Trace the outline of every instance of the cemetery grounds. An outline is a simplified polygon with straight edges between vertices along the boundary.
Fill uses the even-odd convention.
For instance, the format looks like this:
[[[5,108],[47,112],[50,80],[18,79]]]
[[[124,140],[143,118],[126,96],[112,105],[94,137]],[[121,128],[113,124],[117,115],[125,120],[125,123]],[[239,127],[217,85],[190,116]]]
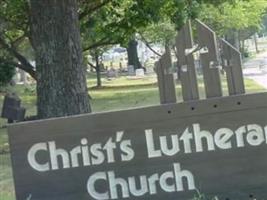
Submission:
[[[95,74],[88,74],[88,81],[89,93],[92,98],[91,102],[92,106],[93,112],[100,112],[113,110],[126,109],[144,106],[155,105],[159,105],[159,97],[157,85],[157,79],[155,74],[147,75],[143,78],[133,79],[123,76],[108,80],[103,75],[101,88],[96,88],[96,79]],[[15,200],[13,183],[10,159],[6,126],[6,120],[0,119],[0,192],[0,200]],[[5,89],[8,91],[16,92],[22,100],[22,105],[27,109],[26,114],[28,116],[33,116],[36,112],[36,103],[35,84],[30,85],[19,85]],[[245,82],[247,93],[265,92],[265,89],[250,79],[245,79]],[[204,98],[204,85],[201,76],[198,81],[201,98]],[[177,82],[176,89],[178,102],[182,101],[181,85]],[[227,89],[226,78],[222,74],[224,96],[227,95]],[[4,93],[2,93],[0,99],[0,105],[2,105]]]

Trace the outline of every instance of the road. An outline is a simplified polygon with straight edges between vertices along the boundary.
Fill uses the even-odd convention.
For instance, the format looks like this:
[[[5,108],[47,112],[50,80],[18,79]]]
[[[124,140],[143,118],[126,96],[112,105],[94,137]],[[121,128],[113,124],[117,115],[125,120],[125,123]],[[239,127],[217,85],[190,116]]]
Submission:
[[[243,69],[243,73],[245,77],[253,80],[259,84],[260,85],[267,89],[267,52],[263,52],[265,53],[258,54],[255,58],[249,60],[243,64],[244,68]],[[260,67],[264,62],[266,59],[266,66],[264,67]]]

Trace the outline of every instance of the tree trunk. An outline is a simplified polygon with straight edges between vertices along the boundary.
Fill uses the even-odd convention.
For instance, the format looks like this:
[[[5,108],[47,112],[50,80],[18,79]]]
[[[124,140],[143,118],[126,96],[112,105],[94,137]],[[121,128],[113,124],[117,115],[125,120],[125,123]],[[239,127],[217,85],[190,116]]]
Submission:
[[[138,42],[134,39],[132,39],[128,44],[127,50],[128,58],[128,65],[130,65],[134,66],[134,69],[138,69],[142,68],[142,66],[139,60],[137,49]]]
[[[254,34],[253,39],[254,37],[255,47],[256,53],[259,53],[260,52],[258,47],[258,43],[257,34]]]
[[[76,0],[47,0],[43,1],[37,0],[30,0],[31,14],[31,35],[36,57],[37,83],[37,113],[39,118],[46,118],[64,116],[85,113],[87,113],[91,111],[87,89],[86,80],[86,71],[82,61],[82,52],[77,11],[77,4]]]
[[[239,33],[240,32],[236,31],[234,33],[234,40],[235,46],[239,51],[240,49],[240,44],[241,46],[240,42]]]
[[[243,58],[247,55],[245,55],[246,53],[245,44],[245,40],[243,40],[240,42],[241,46],[240,50],[242,58]]]
[[[95,54],[96,67],[95,70],[96,68],[97,83],[97,87],[101,87],[102,86],[101,77],[101,67],[99,61],[99,56],[97,52]]]
[[[231,44],[237,49],[240,50],[240,43],[239,36],[239,32],[235,30],[233,30],[228,34],[226,36],[226,40]]]

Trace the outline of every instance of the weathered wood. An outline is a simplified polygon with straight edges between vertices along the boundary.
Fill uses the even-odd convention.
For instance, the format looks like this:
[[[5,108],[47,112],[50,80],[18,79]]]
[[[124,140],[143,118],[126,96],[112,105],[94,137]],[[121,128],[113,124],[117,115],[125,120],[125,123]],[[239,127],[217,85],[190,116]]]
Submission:
[[[242,61],[241,54],[238,50],[225,40],[221,39],[222,51],[222,58],[223,66],[226,72],[227,77],[228,89],[230,95],[243,94],[245,93],[245,89],[243,76],[242,69]]]
[[[170,51],[168,48],[165,53],[155,65],[155,67],[157,75],[158,83],[160,98],[160,102],[161,104],[176,103],[176,95],[174,78],[172,73],[170,69],[171,69],[172,64]]]
[[[208,56],[209,60],[215,62],[215,63],[218,62],[219,58],[219,56],[216,36],[215,32],[211,29],[205,24],[198,20],[195,20],[197,29],[198,38],[198,42],[201,48],[202,47],[206,47],[208,50]]]
[[[206,54],[200,54],[200,61],[202,66],[204,83],[205,87],[205,91],[206,95],[207,98],[220,97],[223,95],[221,83],[220,73],[218,68],[210,66],[211,61],[209,60],[209,56],[206,52]]]
[[[180,73],[181,79],[182,94],[184,102],[185,101],[187,101],[191,100],[190,85],[189,75],[187,69],[187,67],[185,66],[183,66]]]
[[[193,40],[191,25],[191,21],[188,21],[184,27],[180,30],[176,38],[176,45],[178,60],[178,64],[180,68],[185,68],[187,69],[187,73],[183,72],[181,72],[181,79],[183,98],[186,101],[199,99],[199,94],[195,66],[193,54],[188,51],[194,47]]]
[[[189,20],[182,28],[178,33],[178,34],[176,37],[176,46],[178,59],[179,65],[187,65],[186,50],[193,48],[194,45],[193,40],[191,25],[191,23]]]
[[[181,82],[182,90],[183,100],[186,101],[198,100],[199,98],[198,92],[197,93],[194,91],[198,91],[198,88],[197,87],[193,87],[196,85],[192,85],[192,75],[193,74],[189,73],[193,71],[189,71],[188,67],[185,65],[184,65],[181,70]]]
[[[123,178],[126,183],[124,188],[129,189],[127,177],[134,177],[139,188],[147,184],[146,180],[140,185],[139,176],[159,175],[162,180],[155,185],[154,194],[150,194],[154,188],[143,189],[137,196],[129,192],[129,199],[157,200],[168,199],[190,199],[196,194],[196,190],[190,190],[187,175],[180,184],[173,179],[173,165],[179,163],[182,171],[192,175],[195,187],[210,197],[217,195],[220,199],[248,199],[250,194],[257,199],[266,199],[267,195],[266,189],[267,185],[267,148],[265,135],[267,130],[267,93],[262,94],[233,96],[176,104],[171,104],[123,111],[83,115],[70,117],[16,124],[8,128],[17,200],[23,200],[28,198],[40,200],[58,200],[95,199],[88,190],[88,187],[102,194],[107,192],[108,198],[101,199],[123,199],[120,185],[115,187],[107,183],[113,178],[110,176],[106,177],[106,172],[115,173],[115,178]],[[54,156],[53,143],[62,152],[70,152],[73,148],[81,146],[85,152],[89,149],[90,156],[92,145],[98,144],[99,154],[104,156],[103,163],[85,165],[82,156],[78,156],[78,166],[72,165],[63,168],[62,159],[57,159],[59,169],[44,171],[34,170],[27,160],[35,158],[38,164],[44,164],[49,163],[47,167],[52,168],[50,156]],[[169,150],[178,148],[177,144],[171,145],[171,138],[175,138],[179,137],[179,152],[169,155],[164,155],[159,143],[167,140]],[[128,141],[129,146],[134,152],[134,157],[128,161],[121,161],[123,153],[120,147],[123,141]],[[146,131],[149,134],[153,133],[155,151],[163,156],[148,157],[152,151],[148,151]],[[227,132],[228,136],[222,135],[226,140],[223,144],[230,144],[229,148],[223,149],[218,146],[220,139],[216,138],[219,130]],[[106,145],[108,141],[113,141],[115,146],[114,152],[114,163],[111,155],[107,156],[104,148],[111,145]],[[190,147],[186,148],[180,137],[188,131],[194,135],[187,140]],[[29,155],[29,150],[38,143],[43,147],[36,155]],[[196,145],[196,137],[203,134],[215,140],[200,139],[203,149]],[[97,180],[96,184],[87,184],[93,175]],[[118,196],[113,198],[109,197],[113,192],[118,188]],[[181,191],[176,191],[180,185],[184,186]],[[209,149],[215,141],[214,151]],[[170,189],[164,191],[161,186]],[[97,159],[94,154],[90,159]],[[176,192],[172,192],[174,184]],[[192,151],[185,153],[185,149]],[[161,175],[165,173],[166,179]],[[65,165],[69,162],[66,159]],[[94,176],[97,172],[99,176]]]
[[[199,46],[203,49],[200,52],[200,59],[203,71],[204,82],[206,91],[206,94],[207,98],[219,97],[222,96],[222,91],[221,82],[220,78],[218,65],[219,65],[218,49],[217,45],[216,34],[207,26],[198,20],[196,20],[198,39]]]

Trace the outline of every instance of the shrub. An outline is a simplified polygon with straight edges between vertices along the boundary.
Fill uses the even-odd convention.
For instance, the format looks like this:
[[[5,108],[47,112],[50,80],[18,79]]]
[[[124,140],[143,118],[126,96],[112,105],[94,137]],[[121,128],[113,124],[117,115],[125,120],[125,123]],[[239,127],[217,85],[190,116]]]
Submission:
[[[0,87],[2,87],[6,85],[11,81],[13,76],[14,76],[15,72],[15,66],[12,64],[5,62],[4,62],[0,60]]]

